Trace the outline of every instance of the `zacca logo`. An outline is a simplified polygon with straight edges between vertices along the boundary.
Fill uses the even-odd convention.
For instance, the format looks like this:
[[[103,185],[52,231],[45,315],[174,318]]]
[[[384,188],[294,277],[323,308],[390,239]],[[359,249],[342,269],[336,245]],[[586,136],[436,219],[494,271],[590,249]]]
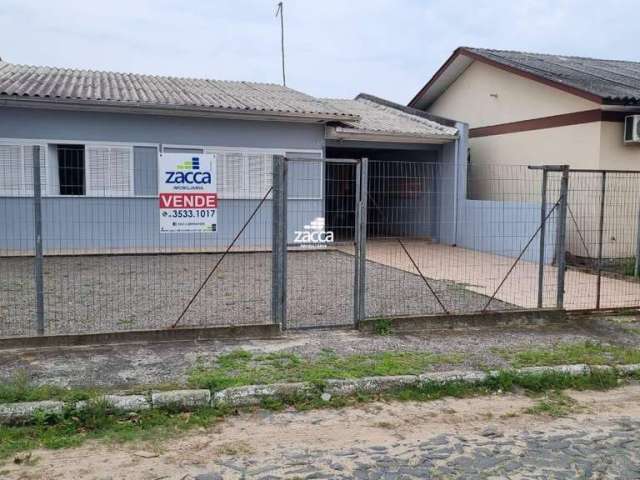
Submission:
[[[210,172],[206,172],[200,171],[200,160],[198,157],[194,157],[190,160],[184,161],[176,165],[176,170],[172,171],[165,171],[166,176],[165,181],[168,184],[211,184],[212,178]]]

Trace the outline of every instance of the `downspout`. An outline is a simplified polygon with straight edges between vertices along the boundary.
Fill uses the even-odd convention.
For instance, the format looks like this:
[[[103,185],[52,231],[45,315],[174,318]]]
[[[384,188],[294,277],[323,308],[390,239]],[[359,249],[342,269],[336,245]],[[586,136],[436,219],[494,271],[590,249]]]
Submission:
[[[458,182],[459,170],[458,166],[459,160],[459,149],[460,137],[455,141],[454,148],[454,192],[453,225],[453,246],[457,246],[458,214]]]
[[[468,152],[468,124],[457,121],[455,125],[458,130],[458,136],[454,146],[454,177],[454,205],[453,220],[454,224],[453,229],[453,246],[457,246],[458,228],[458,222],[460,203],[460,188],[466,189],[466,185],[460,186],[459,183],[462,171],[461,168],[466,167],[466,164]],[[466,178],[466,171],[465,173],[465,180]],[[466,190],[461,191],[466,192]]]

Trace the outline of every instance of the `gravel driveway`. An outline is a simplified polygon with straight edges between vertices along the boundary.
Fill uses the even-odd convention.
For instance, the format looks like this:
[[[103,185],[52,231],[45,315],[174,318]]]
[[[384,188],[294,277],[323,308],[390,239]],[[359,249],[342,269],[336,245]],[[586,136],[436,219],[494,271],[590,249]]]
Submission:
[[[220,254],[182,254],[178,255],[143,255],[47,257],[45,261],[45,308],[49,334],[89,333],[113,331],[164,328],[173,323],[219,259]],[[233,325],[269,323],[271,308],[271,254],[263,252],[233,253],[226,257],[181,321],[182,326],[211,325]],[[288,324],[297,327],[350,324],[352,319],[354,262],[352,256],[342,252],[325,250],[289,253],[288,267]],[[369,261],[367,267],[367,312],[369,316],[441,313],[442,309],[421,278],[413,273]],[[0,266],[0,337],[33,335],[33,319],[35,313],[32,258],[1,258]],[[454,282],[429,280],[431,286],[447,309],[452,312],[478,311],[487,303],[487,297],[469,290]],[[491,309],[510,308],[508,304],[496,300],[491,303]]]

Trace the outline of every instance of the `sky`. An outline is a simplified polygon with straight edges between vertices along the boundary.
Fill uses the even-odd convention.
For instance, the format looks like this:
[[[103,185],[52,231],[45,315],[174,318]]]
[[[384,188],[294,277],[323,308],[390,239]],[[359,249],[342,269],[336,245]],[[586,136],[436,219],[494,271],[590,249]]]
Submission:
[[[287,86],[315,96],[352,98],[362,91],[376,95],[406,104],[458,46],[481,47],[640,61],[638,42],[637,0],[489,0],[284,0]],[[241,80],[281,83],[280,24],[275,15],[277,1],[271,0],[109,0],[103,2],[81,0],[0,0],[0,58],[13,63],[229,80]]]

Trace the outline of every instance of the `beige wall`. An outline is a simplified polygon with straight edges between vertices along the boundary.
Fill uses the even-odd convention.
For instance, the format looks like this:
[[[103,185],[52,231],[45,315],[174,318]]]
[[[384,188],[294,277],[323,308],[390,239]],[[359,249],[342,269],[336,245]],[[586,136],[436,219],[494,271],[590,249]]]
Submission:
[[[640,170],[640,144],[624,144],[623,139],[623,132],[624,124],[621,122],[601,122],[600,149],[600,159],[598,168],[603,169],[636,170]]]
[[[476,61],[472,63],[444,93],[428,108],[429,112],[469,123],[471,128],[511,122],[600,108],[599,104],[509,72]],[[497,98],[490,95],[497,94]]]
[[[600,136],[600,129],[601,121],[583,124],[513,133],[470,138],[471,158],[472,162],[492,164],[527,165],[560,164],[568,164],[575,168],[599,168]]]

